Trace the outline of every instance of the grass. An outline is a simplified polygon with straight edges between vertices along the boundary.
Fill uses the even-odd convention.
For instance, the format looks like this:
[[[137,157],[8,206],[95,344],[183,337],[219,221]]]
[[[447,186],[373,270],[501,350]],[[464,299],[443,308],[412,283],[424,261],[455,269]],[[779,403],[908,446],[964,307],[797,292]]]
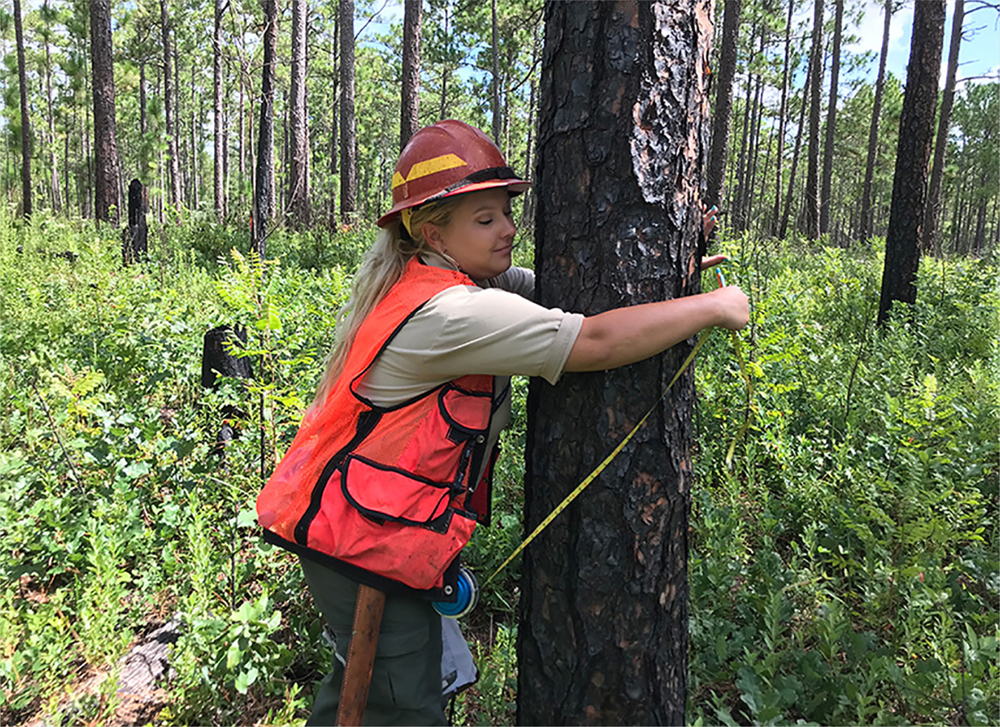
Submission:
[[[175,673],[159,706],[158,724],[302,723],[331,657],[294,558],[261,542],[254,525],[254,502],[261,480],[291,437],[332,337],[331,322],[370,233],[272,235],[267,265],[230,250],[247,248],[242,235],[202,219],[151,233],[151,261],[123,269],[117,231],[39,216],[26,228],[0,217],[2,336],[0,451],[2,552],[1,717],[5,724],[41,717],[60,724],[109,723],[115,714],[114,665],[144,633],[180,613],[186,626],[170,657]],[[1000,585],[997,564],[998,303],[995,259],[925,259],[917,307],[880,330],[873,327],[882,252],[738,239],[724,242],[734,261],[726,275],[753,295],[753,323],[740,337],[755,395],[748,403],[727,336],[713,335],[697,361],[697,487],[693,495],[688,721],[705,724],[994,723],[1000,706],[997,640]],[[517,563],[490,587],[466,624],[482,676],[454,705],[457,724],[509,724],[515,719]],[[484,578],[520,540],[526,381],[515,381],[513,421],[498,470],[496,526],[478,531],[465,559]],[[245,324],[255,380],[227,380],[216,392],[200,387],[202,335],[219,324]],[[227,403],[248,412],[223,459],[210,453]],[[726,467],[726,453],[749,412],[751,425]],[[81,686],[96,673],[111,675],[89,693]]]

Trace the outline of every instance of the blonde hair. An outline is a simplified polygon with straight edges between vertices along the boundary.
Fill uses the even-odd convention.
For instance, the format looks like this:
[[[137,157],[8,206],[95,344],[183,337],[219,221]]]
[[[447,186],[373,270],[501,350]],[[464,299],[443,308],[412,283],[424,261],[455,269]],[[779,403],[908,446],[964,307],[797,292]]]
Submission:
[[[460,195],[441,202],[421,206],[413,210],[409,220],[409,233],[398,219],[380,229],[373,245],[368,251],[354,278],[349,299],[335,317],[336,332],[334,345],[327,359],[325,371],[320,381],[316,396],[310,407],[310,411],[322,406],[342,371],[357,332],[363,322],[401,277],[408,262],[415,256],[430,252],[432,248],[423,237],[422,228],[427,223],[440,227],[446,227],[462,197]]]

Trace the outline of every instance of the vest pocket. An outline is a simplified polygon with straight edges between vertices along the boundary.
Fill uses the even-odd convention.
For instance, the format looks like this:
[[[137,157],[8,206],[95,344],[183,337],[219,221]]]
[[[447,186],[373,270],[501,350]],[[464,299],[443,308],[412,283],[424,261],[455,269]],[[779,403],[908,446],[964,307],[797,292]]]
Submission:
[[[439,483],[417,475],[354,455],[349,455],[341,467],[341,487],[344,495],[353,507],[363,514],[378,521],[387,521],[431,527],[435,529],[447,527],[452,483]]]

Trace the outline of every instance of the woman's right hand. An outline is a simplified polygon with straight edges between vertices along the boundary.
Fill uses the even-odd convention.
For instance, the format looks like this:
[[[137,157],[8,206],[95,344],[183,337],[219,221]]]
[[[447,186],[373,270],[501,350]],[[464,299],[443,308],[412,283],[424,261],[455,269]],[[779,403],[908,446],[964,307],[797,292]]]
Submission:
[[[747,296],[738,286],[724,286],[705,294],[714,298],[713,302],[717,305],[718,326],[731,330],[740,330],[747,325],[749,318],[749,301]]]

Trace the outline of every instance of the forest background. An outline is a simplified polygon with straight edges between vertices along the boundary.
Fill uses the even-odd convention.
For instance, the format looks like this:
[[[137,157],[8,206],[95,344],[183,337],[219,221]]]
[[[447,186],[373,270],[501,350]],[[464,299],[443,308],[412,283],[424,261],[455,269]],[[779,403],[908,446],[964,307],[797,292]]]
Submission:
[[[3,627],[0,642],[3,723],[115,724],[119,723],[236,724],[301,722],[331,656],[293,560],[258,540],[252,503],[262,479],[291,438],[333,334],[330,323],[389,198],[389,182],[400,145],[404,55],[402,9],[390,3],[310,2],[301,53],[293,43],[294,17],[305,4],[152,0],[113,4],[51,1],[0,6],[4,64],[0,225],[3,321],[2,507]],[[998,356],[996,253],[1000,225],[997,6],[967,0],[951,110],[930,169],[941,173],[934,234],[924,238],[913,313],[876,324],[905,80],[906,21],[913,4],[829,3],[820,32],[822,122],[811,128],[807,81],[815,4],[743,0],[734,57],[732,108],[718,202],[724,212],[714,248],[734,258],[728,274],[753,296],[753,324],[742,336],[755,398],[748,402],[726,343],[712,339],[698,363],[697,472],[690,537],[691,633],[688,712],[691,723],[997,723],[999,577],[997,564]],[[539,0],[486,3],[427,0],[421,22],[419,125],[454,116],[490,131],[517,170],[532,169],[543,14]],[[480,667],[481,681],[455,701],[456,724],[511,723],[515,697],[518,570],[512,566],[489,590],[465,625]],[[479,573],[490,573],[521,538],[525,381],[519,381],[497,489],[497,524],[478,533],[468,560]],[[118,174],[109,182],[102,164],[91,23],[95,6],[109,9]],[[203,335],[221,325],[245,327],[240,352],[252,375],[201,385]],[[149,252],[123,264],[128,181],[147,188]],[[265,28],[275,28],[273,166],[260,175]],[[152,633],[172,642],[170,678],[137,687],[128,655],[151,643]],[[532,197],[517,201],[520,264],[531,266]],[[807,185],[822,186],[826,223],[814,234],[805,202]],[[715,79],[722,78],[722,20],[734,3],[719,3],[712,63]],[[943,38],[941,107],[947,91],[950,27]],[[883,83],[878,72],[886,7],[891,8]],[[725,454],[746,420],[751,423],[730,468]],[[262,218],[253,191],[271,188]],[[225,426],[236,439],[215,443]],[[835,10],[844,12],[839,45]],[[306,59],[295,82],[293,59]]]

